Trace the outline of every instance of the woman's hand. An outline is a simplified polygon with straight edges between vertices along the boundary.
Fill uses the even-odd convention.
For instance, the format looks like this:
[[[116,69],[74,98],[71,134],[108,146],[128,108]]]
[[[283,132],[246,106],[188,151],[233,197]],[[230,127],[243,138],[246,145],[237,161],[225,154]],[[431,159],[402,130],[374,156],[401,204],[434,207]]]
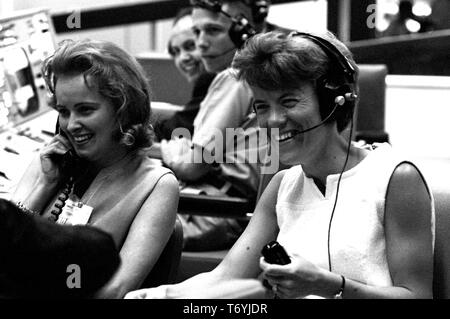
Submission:
[[[260,266],[263,272],[263,278],[267,280],[272,287],[273,291],[281,298],[300,298],[314,294],[320,295],[319,291],[322,285],[320,283],[323,274],[323,270],[300,256],[296,255],[291,256],[291,263],[286,265],[268,264],[262,256],[260,259]]]
[[[162,285],[157,287],[151,288],[141,289],[139,290],[131,291],[125,295],[124,299],[171,299],[171,298],[167,293],[168,287],[171,287],[168,285]]]
[[[168,141],[163,139],[161,142],[161,154],[163,162],[169,167],[171,168],[181,162],[181,163],[185,161],[186,154],[190,154],[191,143],[189,139],[183,138],[176,138]]]
[[[42,149],[40,154],[41,168],[41,178],[45,184],[53,185],[59,182],[61,175],[61,164],[59,160],[58,162],[58,157],[62,159],[62,156],[71,149],[71,145],[68,139],[63,136],[58,134]],[[55,162],[55,158],[57,159]]]

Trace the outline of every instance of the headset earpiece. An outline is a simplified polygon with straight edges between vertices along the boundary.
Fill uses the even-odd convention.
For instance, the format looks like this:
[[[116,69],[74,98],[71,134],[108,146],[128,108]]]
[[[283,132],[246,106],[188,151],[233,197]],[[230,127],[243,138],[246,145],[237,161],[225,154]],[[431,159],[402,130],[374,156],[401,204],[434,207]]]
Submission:
[[[321,116],[325,119],[334,109],[334,115],[329,119],[334,120],[344,117],[347,112],[344,108],[353,108],[357,99],[357,95],[352,88],[356,80],[355,78],[356,70],[346,57],[338,50],[336,46],[329,41],[321,37],[307,33],[301,32],[292,32],[290,36],[298,36],[306,38],[310,40],[321,48],[328,57],[330,61],[330,68],[324,76],[317,80],[316,87],[319,100]],[[338,105],[337,109],[334,107]]]
[[[352,91],[351,83],[339,85],[331,85],[325,80],[322,84],[318,84],[318,94],[323,96],[319,100],[321,104],[321,108],[325,109],[324,114],[328,114],[334,107],[336,103],[340,106],[353,107],[355,102],[357,99],[357,94]]]
[[[339,105],[340,106],[344,105],[347,102],[355,101],[357,99],[357,95],[353,93],[345,93],[344,95],[340,95],[335,97],[334,103]]]
[[[256,31],[246,18],[242,14],[232,18],[232,25],[230,26],[229,33],[230,38],[236,47],[240,49],[247,39],[256,34]]]
[[[334,101],[334,103],[340,106],[344,105],[346,100],[345,101],[345,97],[341,95],[339,96],[337,96]]]

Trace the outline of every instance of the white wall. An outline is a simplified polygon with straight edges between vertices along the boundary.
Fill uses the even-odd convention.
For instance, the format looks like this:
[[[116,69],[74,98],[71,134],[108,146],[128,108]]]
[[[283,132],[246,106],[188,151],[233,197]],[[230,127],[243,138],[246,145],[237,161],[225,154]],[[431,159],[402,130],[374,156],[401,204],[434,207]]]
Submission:
[[[279,4],[271,6],[267,20],[278,25],[293,29],[315,31],[322,31],[326,30],[327,24],[327,0],[316,0],[314,1],[305,1],[294,3]]]
[[[386,129],[389,135],[391,143],[395,148],[415,157],[438,158],[450,158],[450,77],[436,76],[400,76],[388,75],[386,82],[387,86],[386,97]]]
[[[151,27],[150,23],[138,23],[140,24],[127,25],[126,27],[118,26],[103,28],[99,28],[83,31],[65,33],[57,34],[56,39],[57,43],[64,39],[72,39],[77,40],[86,38],[100,40],[106,40],[115,43],[135,56],[138,53],[148,51],[152,49],[150,40],[151,34]]]

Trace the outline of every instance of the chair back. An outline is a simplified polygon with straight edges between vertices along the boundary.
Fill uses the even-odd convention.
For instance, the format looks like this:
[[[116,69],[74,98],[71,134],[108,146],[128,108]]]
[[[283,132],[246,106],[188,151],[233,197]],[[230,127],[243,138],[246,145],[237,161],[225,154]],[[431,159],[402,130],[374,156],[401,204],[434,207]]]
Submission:
[[[167,54],[162,54],[154,52],[141,53],[136,57],[137,61],[141,64],[149,79],[152,92],[152,101],[164,102],[176,105],[185,105],[186,102],[190,100],[191,96],[192,87],[177,69],[172,58]]]
[[[433,192],[435,200],[435,209],[436,219],[435,226],[436,231],[434,257],[433,293],[435,299],[450,299],[450,188],[446,187],[447,188],[434,188]]]
[[[419,167],[423,173],[430,187],[434,197],[435,207],[435,236],[434,259],[433,284],[433,295],[434,299],[450,299],[450,189],[448,182],[450,179],[450,160],[439,158],[421,158],[416,161]]]
[[[388,135],[385,131],[385,108],[386,86],[387,67],[383,64],[359,64],[359,77],[358,81],[359,87],[359,102],[358,106],[355,110],[355,134],[354,138],[357,140],[362,139],[369,143],[376,142],[388,142]]]

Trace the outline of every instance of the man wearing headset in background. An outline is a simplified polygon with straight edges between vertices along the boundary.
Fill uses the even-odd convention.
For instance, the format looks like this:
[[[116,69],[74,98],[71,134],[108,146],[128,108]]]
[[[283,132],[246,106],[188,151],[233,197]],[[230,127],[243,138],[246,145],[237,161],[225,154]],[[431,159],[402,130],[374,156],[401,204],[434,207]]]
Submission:
[[[230,68],[235,52],[247,38],[258,32],[276,28],[265,21],[268,11],[269,1],[237,0],[212,1],[208,0],[190,0],[193,7],[193,30],[196,36],[196,43],[206,70],[218,73],[209,88],[207,95],[200,105],[200,109],[194,121],[194,133],[191,140],[187,138],[178,138],[161,141],[161,150],[163,162],[172,169],[181,181],[193,183],[208,194],[223,194],[254,199],[259,181],[259,172],[257,163],[251,163],[235,152],[226,153],[227,143],[234,143],[232,150],[239,150],[245,141],[245,136],[256,135],[258,130],[256,120],[252,111],[252,95],[248,86],[236,80]],[[184,216],[183,221],[186,241],[193,236],[184,249],[193,250],[225,249],[235,241],[245,226],[232,219],[217,218],[198,216]],[[224,159],[218,163],[209,164],[204,161],[204,153],[214,157],[221,151]],[[236,138],[230,140],[225,138],[227,129],[243,128],[240,132],[235,130]],[[223,141],[217,141],[217,132],[221,133]],[[223,149],[217,150],[215,145],[222,145]],[[202,159],[201,163],[193,159]]]

